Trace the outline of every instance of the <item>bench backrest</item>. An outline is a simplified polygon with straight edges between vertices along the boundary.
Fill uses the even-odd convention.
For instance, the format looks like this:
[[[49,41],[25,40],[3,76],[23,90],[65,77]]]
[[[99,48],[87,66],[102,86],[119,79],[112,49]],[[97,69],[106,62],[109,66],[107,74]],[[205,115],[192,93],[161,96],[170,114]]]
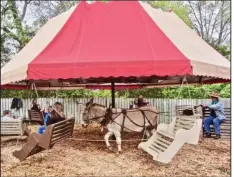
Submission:
[[[74,123],[75,119],[70,119],[60,122],[57,123],[53,125],[53,129],[50,143],[52,145],[61,140],[65,138],[70,137],[72,136],[74,127]]]
[[[33,122],[37,122],[38,123],[43,124],[43,118],[44,120],[43,116],[44,118],[43,113],[44,112],[40,112],[33,110],[28,110],[29,120]]]
[[[193,110],[196,114],[196,108],[195,110],[193,105],[176,105],[176,113],[179,113],[179,115],[182,115],[184,110],[188,109],[191,110]]]
[[[1,135],[22,135],[24,133],[23,122],[22,120],[1,120]]]
[[[220,128],[221,138],[226,139],[230,139],[231,137],[231,108],[224,108],[224,110],[226,117],[225,121],[220,125]],[[203,119],[209,116],[210,116],[210,109],[208,108],[204,108],[203,111]],[[211,135],[212,135],[216,134],[214,133],[214,129],[212,126],[211,129]],[[205,133],[204,131],[203,134]]]
[[[48,126],[46,130],[42,135],[41,142],[40,140],[39,146],[43,147],[43,148],[47,149],[51,147],[56,143],[64,139],[72,136],[73,132],[75,119],[73,118],[71,119],[67,119],[63,121],[53,124]]]
[[[231,108],[224,108],[224,111],[226,116],[226,120],[230,120],[231,118]],[[204,108],[203,111],[203,118],[211,116],[210,115],[210,111],[212,111],[208,108]]]
[[[176,116],[175,121],[173,133],[174,133],[179,129],[183,129],[187,130],[191,129],[194,125],[197,117],[195,116]]]
[[[202,107],[198,106],[200,107],[195,108],[194,105],[176,105],[175,109],[177,117],[178,116],[183,115],[183,112],[188,112],[186,113],[194,112],[191,114],[186,114],[184,115],[189,115],[189,116],[193,114],[197,116],[198,116],[202,117],[203,113]]]

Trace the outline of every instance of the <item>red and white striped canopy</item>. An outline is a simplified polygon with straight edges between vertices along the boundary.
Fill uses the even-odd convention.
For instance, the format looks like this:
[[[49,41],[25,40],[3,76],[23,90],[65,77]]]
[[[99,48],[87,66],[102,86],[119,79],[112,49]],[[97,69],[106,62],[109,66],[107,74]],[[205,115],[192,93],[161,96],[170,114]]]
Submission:
[[[36,35],[13,59],[2,68],[1,75],[2,84],[7,84],[25,80],[31,80],[43,82],[61,79],[75,79],[80,78],[88,80],[106,78],[138,78],[157,77],[163,79],[170,79],[176,78],[180,80],[179,76],[196,77],[196,82],[202,78],[216,82],[219,81],[230,81],[230,62],[216,51],[202,39],[180,19],[172,12],[164,12],[160,10],[152,8],[149,4],[136,1],[111,1],[108,3],[97,2],[90,4],[82,1],[77,5],[66,12],[51,19],[44,25]]]

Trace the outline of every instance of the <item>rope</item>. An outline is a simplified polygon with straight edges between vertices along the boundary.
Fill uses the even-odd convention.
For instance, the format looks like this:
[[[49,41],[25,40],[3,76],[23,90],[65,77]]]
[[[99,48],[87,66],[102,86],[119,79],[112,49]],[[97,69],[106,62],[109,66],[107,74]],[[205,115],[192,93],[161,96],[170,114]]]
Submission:
[[[182,84],[181,84],[177,98],[178,99],[180,95],[182,88],[184,84],[185,82],[189,93],[189,97],[191,100],[191,96],[189,87],[186,77],[184,77],[182,81]]]
[[[146,131],[146,126],[144,129],[143,135],[141,141],[145,140],[144,139],[144,138]]]
[[[113,115],[114,114],[118,114],[113,118],[114,117],[109,117],[108,115],[107,124],[109,121],[109,119],[113,122],[117,124],[118,125],[120,125],[122,129],[125,128],[131,131],[134,131],[132,130],[131,130],[127,128],[123,125],[121,125],[114,121],[120,114],[122,114],[130,120],[130,122],[131,122],[135,125],[142,128],[146,126],[145,125],[141,126],[142,125],[139,125],[132,120],[129,116],[128,117],[126,113],[125,115],[123,111],[126,109],[122,110],[120,111],[122,112],[114,112],[110,113]],[[152,125],[150,121],[148,120],[147,116],[146,116],[141,112],[146,111],[147,111],[157,114],[156,112],[148,110],[143,110],[137,109],[132,112],[135,112],[139,111],[143,114],[144,122],[146,118],[148,122]],[[88,119],[89,121],[92,120],[93,120],[103,117],[106,119],[106,117],[105,117],[107,113],[107,111],[105,114],[101,116],[95,117]],[[99,104],[98,106],[100,106]],[[125,118],[124,119],[125,121]]]
[[[143,126],[139,125],[132,120],[125,112],[127,111],[126,109],[122,109],[121,112],[112,112],[111,110],[111,115],[108,116],[108,109],[107,107],[106,113],[103,115],[97,117],[89,118],[88,121],[91,121],[99,118],[104,117],[105,124],[108,124],[110,120],[111,121],[116,124],[120,126],[121,128],[121,132],[125,132],[122,130],[126,129],[132,132],[136,132],[135,131],[128,128],[124,126],[125,118],[127,117],[130,121],[132,123],[137,126],[141,128],[143,128],[143,135],[144,137],[145,129],[146,129],[145,124],[145,118],[152,127],[152,124],[147,117],[143,112],[146,111],[152,112],[156,114],[158,114],[158,112],[150,111],[152,110],[146,110],[136,109],[132,112],[135,112],[140,111],[142,113],[144,120],[144,124]],[[116,122],[115,119],[121,114],[125,115],[124,116],[124,119],[122,125]],[[103,107],[102,106],[102,105],[95,104],[95,105]],[[116,115],[114,118],[111,116],[115,114]],[[163,113],[167,113],[165,112],[160,112]],[[89,111],[87,112],[90,112],[90,108]],[[93,103],[92,105],[94,105]]]
[[[177,98],[175,99],[179,99],[182,89],[182,88],[184,85],[185,82],[188,90],[190,100],[191,98],[191,96],[189,87],[188,82],[186,78],[187,77],[184,77],[181,84],[178,94]],[[169,129],[169,125],[171,124],[167,124],[167,131]],[[180,118],[179,121],[178,123],[180,123]],[[194,114],[194,110],[193,108],[193,112]],[[169,116],[167,115],[163,114],[166,116]],[[170,115],[173,117],[175,116]]]
[[[37,99],[39,97],[38,94],[37,89],[35,83],[32,84],[32,91],[34,87],[34,89],[36,93]]]
[[[79,141],[95,142],[105,142],[105,140],[100,140],[86,139],[73,138],[69,138],[67,139]],[[122,140],[120,141],[131,142],[136,141],[149,140],[147,139],[133,139],[135,140],[131,139],[129,140]],[[117,141],[115,140],[107,140],[110,141]]]
[[[131,122],[135,125],[142,128],[146,126],[144,125],[142,125],[142,126],[136,123],[131,119],[130,120],[129,116],[125,115],[130,121]],[[143,115],[143,117],[145,121],[145,117]]]
[[[125,127],[122,125],[113,120],[112,119],[113,122],[121,127],[121,130],[123,127],[123,130],[126,129],[132,132],[137,132],[135,131],[130,129],[126,127]]]
[[[171,2],[170,0],[168,11],[172,10],[171,9]]]

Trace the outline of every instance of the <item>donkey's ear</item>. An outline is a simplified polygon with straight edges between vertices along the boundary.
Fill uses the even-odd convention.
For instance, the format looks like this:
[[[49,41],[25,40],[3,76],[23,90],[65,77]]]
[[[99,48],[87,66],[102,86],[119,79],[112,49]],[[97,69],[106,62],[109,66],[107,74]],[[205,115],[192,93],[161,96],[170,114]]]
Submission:
[[[90,99],[89,103],[92,104],[93,104],[93,100],[95,99],[91,98],[93,99]]]

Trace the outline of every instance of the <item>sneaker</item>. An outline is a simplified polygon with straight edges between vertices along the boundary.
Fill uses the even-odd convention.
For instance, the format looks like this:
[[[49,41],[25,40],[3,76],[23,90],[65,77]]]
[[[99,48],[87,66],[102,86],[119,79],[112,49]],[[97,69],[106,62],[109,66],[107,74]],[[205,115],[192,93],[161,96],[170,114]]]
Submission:
[[[220,134],[215,134],[217,135],[213,138],[215,139],[219,139],[220,138]]]

